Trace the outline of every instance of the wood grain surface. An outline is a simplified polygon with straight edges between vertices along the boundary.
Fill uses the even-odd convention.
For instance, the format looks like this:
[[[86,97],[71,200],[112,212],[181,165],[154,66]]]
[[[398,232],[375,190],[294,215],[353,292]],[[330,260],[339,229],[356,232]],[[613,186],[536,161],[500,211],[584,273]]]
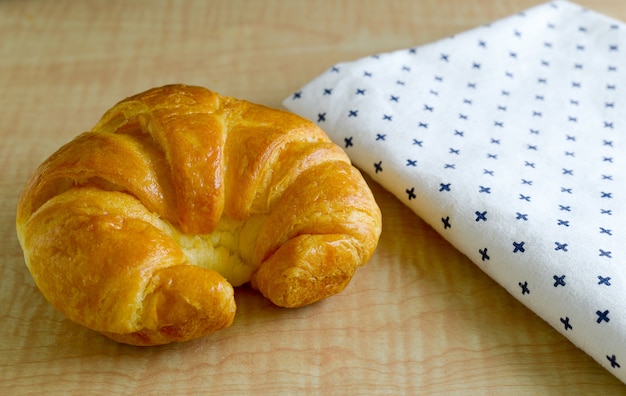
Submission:
[[[541,3],[533,0],[295,1],[141,1],[1,0],[0,11],[0,395],[81,394],[268,394],[359,394],[626,394],[623,384],[502,289],[385,190],[368,179],[384,215],[384,229],[377,252],[368,265],[360,269],[343,294],[295,311],[277,308],[249,288],[236,291],[238,311],[232,327],[197,341],[151,348],[140,348],[117,344],[60,316],[42,297],[26,269],[15,233],[15,208],[22,186],[38,164],[65,142],[91,127],[104,111],[120,99],[153,86],[177,82],[202,85],[222,93],[275,107],[290,93],[338,61],[428,43]],[[588,0],[579,3],[626,21],[626,8],[622,0]]]

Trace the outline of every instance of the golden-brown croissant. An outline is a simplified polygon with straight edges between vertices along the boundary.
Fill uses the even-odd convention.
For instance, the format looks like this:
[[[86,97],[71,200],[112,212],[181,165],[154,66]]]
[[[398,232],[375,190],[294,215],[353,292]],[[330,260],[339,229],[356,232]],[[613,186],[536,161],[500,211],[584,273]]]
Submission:
[[[155,88],[123,100],[108,111],[91,131],[78,136],[47,159],[28,181],[18,203],[16,225],[25,260],[35,282],[49,302],[70,319],[118,341],[136,345],[152,345],[192,339],[230,325],[235,314],[234,287],[248,282],[274,303],[286,307],[299,307],[343,291],[358,266],[364,264],[375,250],[381,230],[381,213],[366,183],[344,153],[315,124],[290,113],[223,96],[201,87],[171,85]]]

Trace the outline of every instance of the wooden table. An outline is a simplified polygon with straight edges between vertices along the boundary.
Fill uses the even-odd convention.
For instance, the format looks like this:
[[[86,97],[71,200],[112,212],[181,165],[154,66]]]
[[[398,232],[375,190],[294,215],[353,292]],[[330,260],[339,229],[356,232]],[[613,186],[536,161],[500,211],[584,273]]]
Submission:
[[[105,110],[121,98],[154,86],[176,82],[202,85],[228,95],[278,107],[286,96],[336,62],[426,43],[525,9],[539,0],[299,1],[138,1],[3,0],[0,9],[0,394],[295,394],[433,394],[457,392],[507,394],[608,394],[625,393],[624,385],[502,289],[385,190],[368,179],[384,215],[384,229],[377,252],[341,295],[298,310],[278,309],[248,288],[237,290],[238,313],[232,327],[197,341],[152,348],[139,348],[117,344],[62,317],[42,298],[26,269],[15,234],[15,208],[19,192],[32,171],[47,156],[78,133],[90,128]],[[621,0],[580,0],[582,4],[626,21],[626,8]]]

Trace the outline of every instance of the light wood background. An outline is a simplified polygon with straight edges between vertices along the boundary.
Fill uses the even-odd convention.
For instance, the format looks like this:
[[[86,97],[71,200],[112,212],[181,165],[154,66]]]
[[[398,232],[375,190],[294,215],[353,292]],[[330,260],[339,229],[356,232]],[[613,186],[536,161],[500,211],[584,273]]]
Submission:
[[[154,86],[176,82],[202,85],[225,94],[280,108],[283,99],[334,63],[376,53],[424,44],[522,10],[541,1],[532,0],[292,1],[140,1],[0,0],[0,394],[271,394],[500,394],[617,394],[626,392],[624,385],[507,293],[381,187],[369,180],[384,215],[384,229],[376,254],[342,294],[303,309],[289,310],[276,308],[250,289],[237,290],[238,313],[232,327],[198,341],[152,348],[137,348],[118,344],[74,324],[56,313],[38,292],[24,264],[14,228],[16,200],[28,176],[42,160],[75,135],[90,128],[107,108],[122,98]],[[626,21],[626,4],[620,0],[583,0],[579,3]]]

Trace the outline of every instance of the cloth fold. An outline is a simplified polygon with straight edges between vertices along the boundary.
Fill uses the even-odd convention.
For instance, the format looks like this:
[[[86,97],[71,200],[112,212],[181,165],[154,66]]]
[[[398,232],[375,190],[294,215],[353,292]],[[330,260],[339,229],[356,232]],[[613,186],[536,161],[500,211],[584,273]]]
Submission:
[[[626,171],[624,160],[626,145],[626,102],[620,94],[626,87],[626,24],[567,1],[554,1],[430,44],[375,55],[335,65],[284,100],[284,107],[316,122],[349,154],[353,163],[396,196],[502,286],[617,377],[626,383]]]

